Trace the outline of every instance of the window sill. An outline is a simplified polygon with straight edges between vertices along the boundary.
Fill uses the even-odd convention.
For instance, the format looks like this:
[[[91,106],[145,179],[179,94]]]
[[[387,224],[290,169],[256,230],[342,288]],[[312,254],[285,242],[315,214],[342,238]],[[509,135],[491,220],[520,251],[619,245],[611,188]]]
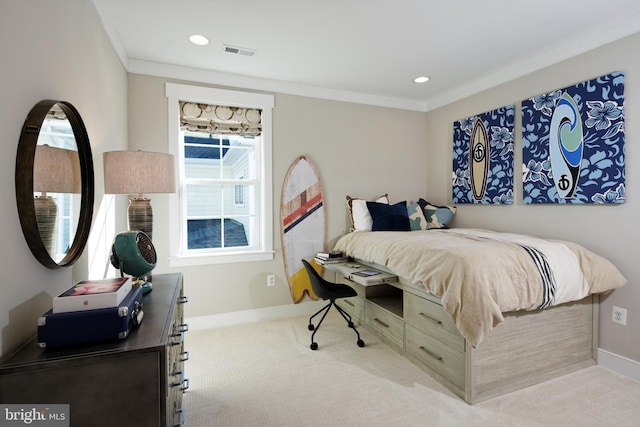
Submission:
[[[264,252],[231,253],[211,255],[213,254],[201,255],[183,255],[170,257],[169,262],[170,267],[183,267],[203,265],[220,264],[263,261],[272,261],[274,258],[274,251],[268,251]]]

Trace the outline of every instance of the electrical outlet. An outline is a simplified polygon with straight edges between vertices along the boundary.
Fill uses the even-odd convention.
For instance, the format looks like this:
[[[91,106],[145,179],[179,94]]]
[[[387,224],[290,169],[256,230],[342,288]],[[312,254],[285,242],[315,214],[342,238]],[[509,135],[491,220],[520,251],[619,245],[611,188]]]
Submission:
[[[612,313],[612,321],[619,324],[626,325],[627,317],[627,310],[619,307],[613,306]]]
[[[275,286],[275,275],[273,274],[268,274],[267,277],[267,286],[270,287]]]

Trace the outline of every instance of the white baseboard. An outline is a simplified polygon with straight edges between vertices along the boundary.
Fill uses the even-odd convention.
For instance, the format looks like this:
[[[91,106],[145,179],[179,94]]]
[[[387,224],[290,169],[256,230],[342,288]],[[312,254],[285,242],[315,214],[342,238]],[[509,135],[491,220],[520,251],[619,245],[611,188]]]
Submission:
[[[635,361],[602,349],[598,349],[598,365],[606,368],[637,381],[640,381],[640,363]]]
[[[309,301],[297,304],[290,304],[281,306],[271,307],[211,315],[186,318],[190,330],[198,330],[214,328],[224,326],[229,326],[259,321],[306,315],[310,316],[327,304],[325,301],[319,300],[317,301]]]

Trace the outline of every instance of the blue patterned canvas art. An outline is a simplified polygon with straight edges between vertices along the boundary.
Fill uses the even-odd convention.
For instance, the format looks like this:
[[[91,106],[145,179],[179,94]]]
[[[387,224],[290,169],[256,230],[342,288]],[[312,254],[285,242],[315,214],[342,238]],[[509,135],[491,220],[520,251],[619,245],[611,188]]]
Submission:
[[[539,95],[522,102],[523,174],[523,198],[525,204],[549,203],[572,204],[597,204],[625,203],[624,107],[624,74],[619,71],[566,88]]]
[[[453,203],[494,204],[513,204],[514,171],[513,166],[514,144],[514,104],[454,122],[453,129]]]

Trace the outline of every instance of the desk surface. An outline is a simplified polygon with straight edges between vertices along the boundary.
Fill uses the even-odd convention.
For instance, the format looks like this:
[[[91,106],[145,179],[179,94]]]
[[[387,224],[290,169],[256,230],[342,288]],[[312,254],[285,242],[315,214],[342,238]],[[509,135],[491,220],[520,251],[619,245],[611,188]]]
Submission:
[[[346,278],[364,286],[374,286],[398,281],[398,276],[371,267],[357,262],[345,262],[343,263],[333,263],[325,264],[324,267],[331,271],[341,275]],[[379,272],[379,274],[368,276],[360,276],[356,274],[357,272],[368,270]]]

